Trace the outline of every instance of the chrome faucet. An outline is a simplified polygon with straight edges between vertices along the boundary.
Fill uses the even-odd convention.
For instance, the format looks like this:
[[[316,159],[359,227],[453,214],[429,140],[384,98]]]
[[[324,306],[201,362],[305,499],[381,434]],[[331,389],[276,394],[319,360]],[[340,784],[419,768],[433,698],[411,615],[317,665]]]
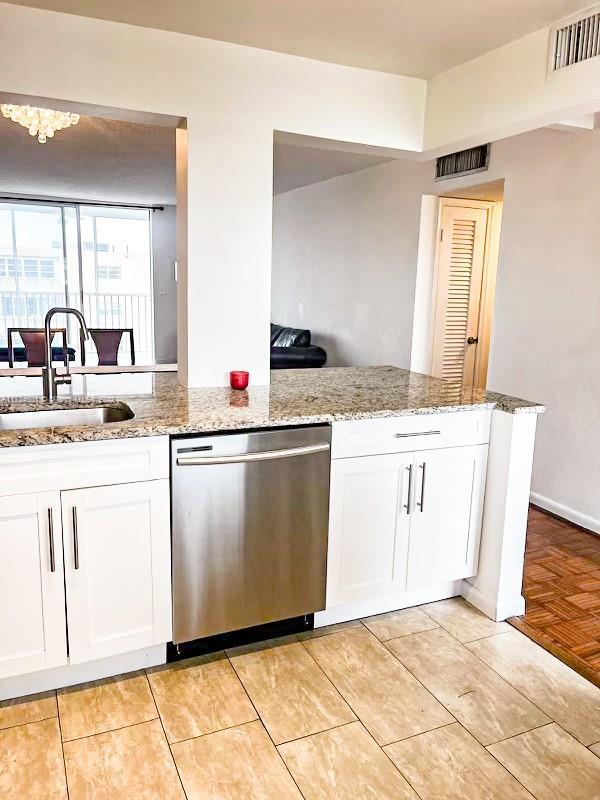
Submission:
[[[52,345],[51,320],[55,314],[72,314],[78,319],[83,335],[84,340],[89,338],[89,332],[84,318],[81,312],[75,308],[63,307],[50,308],[45,317],[44,329],[45,335],[45,365],[42,369],[43,385],[43,391],[45,399],[49,401],[54,401],[57,397],[57,384],[71,384],[71,376],[69,370],[69,362],[67,357],[66,374],[58,377],[55,369],[52,365]]]

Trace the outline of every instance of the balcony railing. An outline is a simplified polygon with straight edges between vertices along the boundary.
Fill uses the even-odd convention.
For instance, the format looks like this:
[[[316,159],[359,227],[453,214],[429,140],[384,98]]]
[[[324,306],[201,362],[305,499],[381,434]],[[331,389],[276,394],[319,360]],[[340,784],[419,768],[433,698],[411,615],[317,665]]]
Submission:
[[[153,333],[152,300],[148,294],[104,294],[84,293],[82,307],[79,293],[69,295],[67,305],[81,310],[89,327],[104,328],[133,328],[136,353],[136,359],[150,361],[153,354]],[[49,308],[65,305],[65,293],[0,291],[0,346],[7,346],[7,327],[43,327],[45,315]],[[71,319],[67,319],[69,345],[77,351],[79,362],[79,334],[77,324]],[[123,337],[121,350],[124,355],[129,351],[129,337]],[[90,363],[94,363],[95,349],[89,344]]]

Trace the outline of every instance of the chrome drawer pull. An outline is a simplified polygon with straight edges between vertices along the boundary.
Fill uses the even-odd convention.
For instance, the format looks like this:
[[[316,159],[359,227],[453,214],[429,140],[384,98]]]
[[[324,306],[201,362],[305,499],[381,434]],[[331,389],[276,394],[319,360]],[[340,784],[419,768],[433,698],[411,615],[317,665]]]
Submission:
[[[73,535],[73,547],[74,569],[77,570],[79,569],[79,554],[78,531],[77,514],[77,510],[75,506],[73,506],[72,511]]]
[[[397,438],[402,438],[433,435],[438,435],[442,433],[440,430],[430,430],[428,431],[424,431],[404,433],[396,433],[395,436]]]
[[[407,514],[410,514],[410,505],[412,492],[413,464],[411,464],[406,467],[409,474],[408,483],[407,502],[403,506]]]
[[[48,518],[48,524],[49,546],[50,568],[50,572],[56,572],[55,555],[54,541],[53,518],[53,512],[52,508],[47,508]]]
[[[416,502],[422,513],[424,510],[425,486],[426,480],[426,463],[424,462],[420,466],[423,472],[422,473],[421,492],[420,501]]]

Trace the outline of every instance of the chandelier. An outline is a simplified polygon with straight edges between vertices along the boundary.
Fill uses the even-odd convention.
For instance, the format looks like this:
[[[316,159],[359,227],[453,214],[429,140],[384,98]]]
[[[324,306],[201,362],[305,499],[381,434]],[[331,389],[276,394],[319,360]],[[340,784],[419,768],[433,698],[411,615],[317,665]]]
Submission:
[[[24,105],[2,104],[0,110],[3,116],[27,128],[31,136],[37,136],[38,142],[43,143],[54,136],[55,132],[77,124],[80,118],[78,114]]]

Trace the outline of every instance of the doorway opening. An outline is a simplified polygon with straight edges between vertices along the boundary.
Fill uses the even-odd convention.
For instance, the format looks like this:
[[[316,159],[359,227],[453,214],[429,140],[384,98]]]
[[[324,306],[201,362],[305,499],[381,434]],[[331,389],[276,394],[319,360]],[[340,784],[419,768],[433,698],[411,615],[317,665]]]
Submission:
[[[411,368],[466,386],[486,388],[503,202],[503,180],[492,184],[464,189],[450,197],[424,196],[422,207]]]
[[[82,311],[93,337],[85,345],[80,339],[79,328],[70,316],[56,315],[52,357],[77,366],[115,365],[125,368],[177,363],[177,226],[184,227],[186,211],[185,192],[177,196],[177,174],[185,172],[186,156],[175,147],[186,120],[176,117],[0,92],[1,103],[55,109],[78,114],[79,123],[42,144],[9,119],[0,118],[0,150],[6,157],[0,177],[0,370],[37,365],[36,353],[46,314],[51,307],[72,307]]]

